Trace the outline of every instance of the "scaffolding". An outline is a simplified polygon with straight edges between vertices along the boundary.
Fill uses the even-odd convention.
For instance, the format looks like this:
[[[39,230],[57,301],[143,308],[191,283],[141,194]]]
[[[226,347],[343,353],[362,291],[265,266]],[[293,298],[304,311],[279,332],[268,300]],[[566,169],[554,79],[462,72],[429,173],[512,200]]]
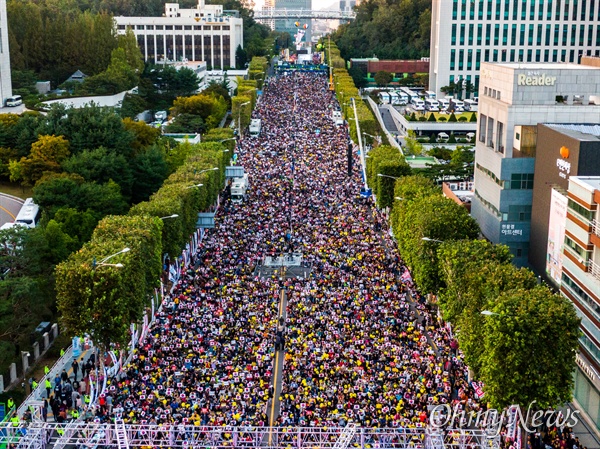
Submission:
[[[9,423],[0,423],[0,446],[10,444],[19,449],[40,449],[51,447],[59,449],[73,446],[80,447],[106,446],[122,449],[146,447],[159,447],[180,448],[201,447],[207,449],[255,448],[274,449],[343,449],[349,447],[360,449],[383,447],[390,449],[500,449],[500,437],[478,429],[382,428],[367,428],[351,425],[344,428],[320,427],[233,427],[229,426],[217,427],[176,424],[157,425],[149,424],[126,424],[120,420],[114,423],[94,423],[72,422],[64,424],[37,422],[14,427]]]

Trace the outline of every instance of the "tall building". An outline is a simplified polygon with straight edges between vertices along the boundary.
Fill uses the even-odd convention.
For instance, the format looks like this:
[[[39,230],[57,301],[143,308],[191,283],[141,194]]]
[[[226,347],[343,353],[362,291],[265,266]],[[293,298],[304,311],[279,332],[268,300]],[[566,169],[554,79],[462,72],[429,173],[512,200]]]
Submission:
[[[530,63],[526,64],[512,63],[496,64],[482,63],[479,91],[478,127],[475,160],[475,189],[471,213],[478,222],[485,237],[495,243],[508,244],[517,265],[528,265],[529,254],[535,160],[538,141],[538,124],[558,123],[563,124],[600,123],[600,68],[582,65],[553,63],[543,64]],[[562,170],[566,177],[568,165],[558,156],[554,159],[558,170]]]
[[[275,0],[265,0],[262,10],[263,14],[267,14],[273,11],[275,7]],[[268,26],[271,30],[275,30],[275,21],[272,19],[262,19],[261,22],[263,25]]]
[[[187,9],[181,9],[177,3],[166,3],[164,17],[115,17],[118,34],[125,34],[128,28],[133,31],[137,39],[138,45],[146,61],[153,61],[157,63],[167,61],[205,61],[209,69],[223,69],[236,66],[235,55],[238,46],[243,46],[243,22],[241,18],[224,15],[222,5],[206,5],[204,0],[198,0],[197,8]]]
[[[520,62],[524,63],[545,62],[565,62],[578,63],[580,55],[600,55],[600,8],[597,0],[432,0],[432,14],[429,87],[439,95],[442,87],[452,82],[456,83],[468,81],[479,87],[480,65],[485,62]]]
[[[574,400],[578,407],[585,412],[583,416],[589,420],[596,429],[600,429],[600,323],[600,177],[570,177],[568,188],[568,204],[566,212],[565,237],[563,248],[564,255],[563,259],[561,293],[572,301],[581,320],[580,349],[576,359],[578,366],[574,376],[575,383]]]
[[[7,98],[12,97],[12,90],[11,71],[9,49],[8,27],[6,7],[6,0],[0,0],[0,96],[1,102],[0,107],[4,105]]]
[[[358,4],[357,0],[340,0],[339,5],[340,3],[340,11],[352,11],[357,4]]]
[[[300,26],[307,24],[308,26],[303,41],[310,42],[311,36],[311,20],[291,18],[292,19],[279,19],[275,20],[275,31],[287,32],[293,37],[299,28],[295,25],[295,22],[299,22]],[[312,10],[312,0],[275,0],[275,9],[302,10]]]

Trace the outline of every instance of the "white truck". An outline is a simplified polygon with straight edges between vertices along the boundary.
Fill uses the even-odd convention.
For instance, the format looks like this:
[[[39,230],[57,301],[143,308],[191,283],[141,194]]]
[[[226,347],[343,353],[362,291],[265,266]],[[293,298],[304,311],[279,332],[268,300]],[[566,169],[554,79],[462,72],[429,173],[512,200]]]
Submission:
[[[231,199],[232,203],[237,204],[242,203],[245,198],[247,194],[248,184],[248,174],[246,173],[241,177],[232,178],[231,191]]]
[[[252,119],[250,124],[249,127],[249,132],[252,137],[256,137],[260,134],[261,126],[261,120],[259,119]]]

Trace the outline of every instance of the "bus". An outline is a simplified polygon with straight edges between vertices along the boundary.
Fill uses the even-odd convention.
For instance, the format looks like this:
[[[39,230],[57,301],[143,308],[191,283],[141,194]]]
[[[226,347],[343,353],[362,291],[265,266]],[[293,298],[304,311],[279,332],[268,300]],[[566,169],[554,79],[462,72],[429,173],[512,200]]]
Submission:
[[[15,223],[24,225],[30,228],[36,227],[39,221],[40,215],[40,209],[38,205],[34,203],[33,198],[27,198],[24,203],[20,210],[15,219]]]
[[[409,102],[411,101],[413,97],[417,96],[413,91],[406,87],[403,87],[399,90],[405,94],[407,98],[407,102]]]
[[[259,136],[261,129],[261,120],[259,119],[252,119],[249,128],[250,136],[255,137]]]
[[[476,101],[469,99],[465,99],[464,102],[464,110],[467,111],[473,112],[477,112],[478,108],[478,104]]]
[[[390,102],[390,97],[388,93],[386,92],[379,92],[378,96],[382,104],[389,104]]]
[[[424,104],[425,102],[425,108],[427,111],[434,112],[439,112],[439,103],[436,99],[426,98]]]

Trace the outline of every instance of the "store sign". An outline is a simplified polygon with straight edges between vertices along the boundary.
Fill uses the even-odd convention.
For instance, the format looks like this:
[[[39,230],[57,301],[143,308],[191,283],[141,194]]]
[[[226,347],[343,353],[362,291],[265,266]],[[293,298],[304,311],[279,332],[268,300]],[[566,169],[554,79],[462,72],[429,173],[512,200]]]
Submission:
[[[526,74],[518,74],[518,86],[555,86],[556,77],[548,76],[545,74],[539,74],[539,76],[537,72],[529,72]]]
[[[579,354],[576,354],[576,361],[578,365],[582,370],[592,381],[596,381],[596,373],[594,369],[586,362],[583,359]]]
[[[515,225],[513,224],[502,224],[501,227],[501,232],[503,235],[518,236],[522,236],[522,229],[515,229]]]
[[[564,179],[566,179],[568,174],[570,174],[571,166],[570,162],[566,161],[570,153],[568,148],[564,146],[560,148],[560,152],[561,158],[557,159],[556,164],[559,170],[559,176]]]

